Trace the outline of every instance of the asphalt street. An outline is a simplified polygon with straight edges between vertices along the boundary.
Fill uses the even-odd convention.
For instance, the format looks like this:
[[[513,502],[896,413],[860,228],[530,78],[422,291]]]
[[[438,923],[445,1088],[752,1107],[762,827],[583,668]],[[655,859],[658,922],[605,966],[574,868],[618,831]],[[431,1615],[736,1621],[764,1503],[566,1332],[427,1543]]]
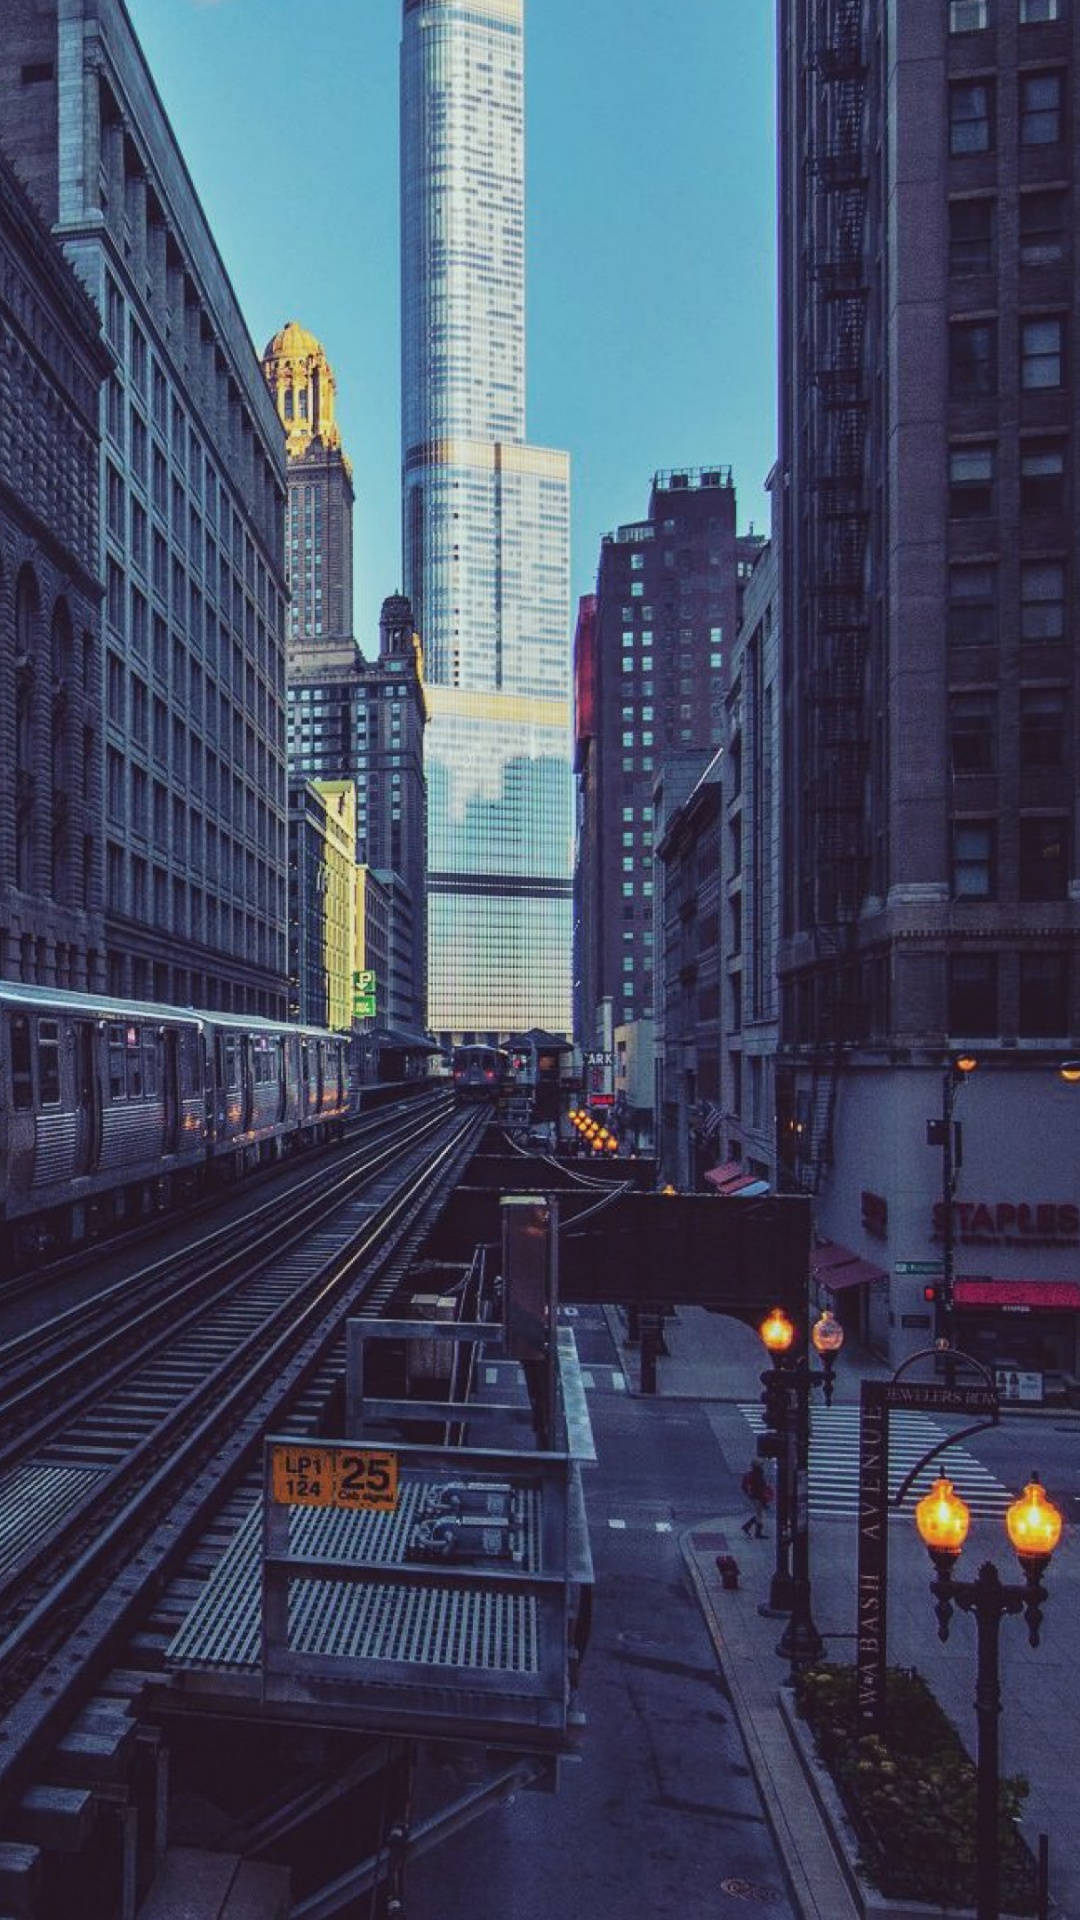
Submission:
[[[581,1761],[566,1767],[558,1795],[522,1794],[410,1868],[407,1908],[410,1920],[576,1920],[586,1912],[592,1920],[695,1920],[733,1920],[756,1910],[795,1920],[781,1867],[710,1634],[681,1550],[686,1531],[718,1502],[737,1503],[740,1466],[724,1464],[704,1405],[638,1397],[629,1388],[602,1314],[584,1310],[574,1318],[599,1460],[586,1474],[585,1491],[597,1582],[593,1634],[582,1680],[587,1724]]]
[[[619,1315],[582,1312],[574,1318],[599,1457],[584,1486],[597,1576],[595,1626],[582,1686],[588,1719],[581,1762],[566,1769],[558,1796],[523,1794],[410,1870],[409,1920],[573,1920],[586,1910],[598,1920],[726,1920],[758,1909],[802,1920],[843,1920],[854,1912],[777,1708],[788,1665],[775,1652],[783,1622],[763,1617],[776,1545],[744,1538],[740,1480],[760,1425],[759,1378],[764,1354],[751,1329],[686,1308],[669,1323],[655,1397],[640,1393],[638,1358]],[[1048,1834],[1053,1916],[1080,1920],[1080,1834],[1075,1817],[1079,1691],[1072,1642],[1080,1585],[1075,1525],[1068,1525],[1046,1579],[1049,1594],[1040,1646],[1032,1650],[1021,1620],[1005,1620],[1001,1633],[1001,1767],[1031,1782],[1023,1828],[1033,1848]],[[960,1571],[970,1577],[990,1557],[1006,1580],[1019,1578],[1002,1523],[1004,1508],[1036,1467],[1070,1523],[1080,1516],[1080,1416],[1009,1409],[997,1428],[952,1444],[941,1462],[973,1509],[972,1532]],[[810,1497],[813,1614],[830,1658],[850,1662],[854,1644],[858,1398],[862,1379],[888,1377],[868,1356],[847,1351],[840,1362],[834,1408],[814,1408]],[[910,1517],[921,1482],[889,1524],[889,1660],[920,1668],[973,1750],[976,1645],[973,1622],[957,1613],[947,1643],[940,1643],[929,1586],[933,1570]],[[919,1417],[895,1422],[891,1483],[954,1424]],[[736,1555],[739,1591],[724,1592],[715,1565],[719,1550]]]

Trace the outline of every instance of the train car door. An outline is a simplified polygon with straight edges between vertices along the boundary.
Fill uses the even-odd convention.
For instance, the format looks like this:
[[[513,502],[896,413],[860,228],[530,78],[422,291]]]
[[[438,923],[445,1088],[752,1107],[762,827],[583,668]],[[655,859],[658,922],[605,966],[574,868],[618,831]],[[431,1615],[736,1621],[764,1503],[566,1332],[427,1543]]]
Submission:
[[[252,1129],[254,1110],[254,1043],[251,1036],[245,1034],[240,1041],[238,1050],[239,1056],[238,1063],[242,1086],[242,1128],[245,1133]]]
[[[164,1123],[163,1146],[165,1151],[171,1153],[177,1151],[181,1138],[182,1103],[181,1098],[179,1052],[180,1035],[176,1029],[165,1028],[162,1035],[163,1043],[163,1083]]]
[[[285,1037],[279,1036],[273,1043],[277,1078],[278,1096],[276,1121],[279,1126],[284,1124],[288,1117],[288,1070],[287,1047]]]
[[[93,1022],[75,1021],[74,1026],[75,1118],[76,1122],[74,1165],[75,1175],[85,1174],[95,1169],[99,1163],[102,1126],[100,1084],[96,1064],[96,1049],[97,1033]]]

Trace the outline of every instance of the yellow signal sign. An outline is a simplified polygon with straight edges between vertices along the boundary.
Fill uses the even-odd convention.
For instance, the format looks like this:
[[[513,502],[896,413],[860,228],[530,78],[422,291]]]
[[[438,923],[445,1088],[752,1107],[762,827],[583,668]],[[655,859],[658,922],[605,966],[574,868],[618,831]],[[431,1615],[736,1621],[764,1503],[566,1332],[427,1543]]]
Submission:
[[[398,1500],[398,1457],[392,1450],[298,1443],[274,1443],[271,1461],[271,1491],[276,1504],[383,1511],[395,1511]]]

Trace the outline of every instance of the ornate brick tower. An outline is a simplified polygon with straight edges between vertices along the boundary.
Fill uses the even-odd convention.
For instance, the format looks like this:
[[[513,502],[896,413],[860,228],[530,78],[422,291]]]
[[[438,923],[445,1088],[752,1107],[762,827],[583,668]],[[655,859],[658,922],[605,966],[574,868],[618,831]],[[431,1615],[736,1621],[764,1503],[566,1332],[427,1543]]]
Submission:
[[[335,419],[336,381],[322,344],[296,321],[289,321],[270,341],[263,354],[263,371],[285,430],[288,461],[288,500],[286,530],[286,568],[292,599],[288,620],[290,667],[297,650],[321,649],[328,642],[353,644],[352,514],[354,503],[351,464],[342,450],[340,430]]]

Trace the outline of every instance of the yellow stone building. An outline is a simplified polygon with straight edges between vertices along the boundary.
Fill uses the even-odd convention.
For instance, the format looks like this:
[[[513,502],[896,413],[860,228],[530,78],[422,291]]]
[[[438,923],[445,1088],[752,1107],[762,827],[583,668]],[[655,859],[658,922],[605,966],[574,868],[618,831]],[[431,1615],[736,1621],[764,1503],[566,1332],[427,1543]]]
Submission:
[[[324,962],[327,985],[328,1023],[332,1029],[349,1029],[352,1023],[352,974],[363,966],[358,939],[356,841],[356,787],[351,780],[326,781],[316,780],[311,783],[326,808],[326,830],[323,899]]]

